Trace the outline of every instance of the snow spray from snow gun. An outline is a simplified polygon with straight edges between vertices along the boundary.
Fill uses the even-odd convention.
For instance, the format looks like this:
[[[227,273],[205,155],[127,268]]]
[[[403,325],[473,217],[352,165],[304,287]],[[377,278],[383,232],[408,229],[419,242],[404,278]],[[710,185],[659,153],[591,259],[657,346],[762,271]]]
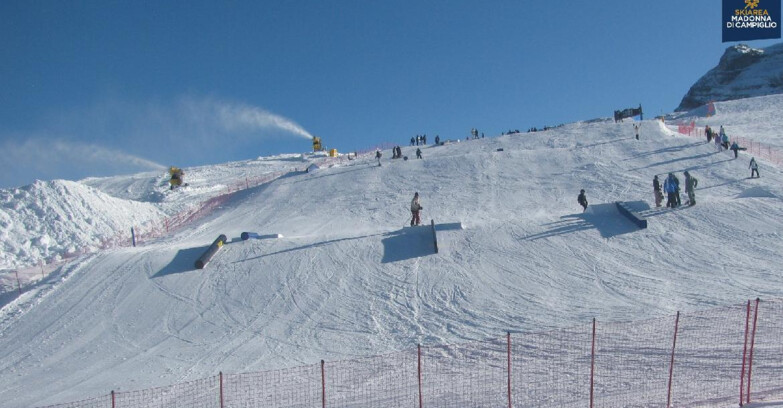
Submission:
[[[244,129],[251,130],[266,128],[277,128],[298,136],[312,140],[313,136],[300,125],[289,119],[279,115],[271,113],[256,107],[238,104],[228,104],[222,103],[216,105],[216,111],[221,124],[228,130]]]
[[[195,269],[203,269],[206,265],[211,259],[226,242],[227,238],[224,234],[221,234],[210,246],[195,263]]]

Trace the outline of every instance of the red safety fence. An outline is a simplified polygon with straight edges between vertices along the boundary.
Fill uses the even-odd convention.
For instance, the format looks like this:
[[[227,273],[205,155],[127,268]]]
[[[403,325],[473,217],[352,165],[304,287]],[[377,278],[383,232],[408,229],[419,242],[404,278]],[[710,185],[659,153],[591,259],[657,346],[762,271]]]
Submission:
[[[729,136],[729,144],[736,142],[740,148],[744,148],[747,153],[758,159],[777,165],[783,165],[783,152],[779,148],[775,147],[743,137],[735,136]],[[702,139],[706,141],[706,133],[704,127],[697,127],[694,122],[676,125],[678,133],[692,137]]]
[[[68,404],[52,405],[46,408],[86,407],[123,408],[150,407],[244,407],[255,406],[288,408],[365,407],[533,407],[546,406],[569,407],[725,407],[783,399],[783,300],[762,301],[756,300],[743,304],[643,321],[620,323],[593,322],[585,325],[539,333],[509,333],[503,337],[453,345],[431,345],[389,354],[315,364],[273,371],[224,375],[148,390],[111,393],[103,397]]]

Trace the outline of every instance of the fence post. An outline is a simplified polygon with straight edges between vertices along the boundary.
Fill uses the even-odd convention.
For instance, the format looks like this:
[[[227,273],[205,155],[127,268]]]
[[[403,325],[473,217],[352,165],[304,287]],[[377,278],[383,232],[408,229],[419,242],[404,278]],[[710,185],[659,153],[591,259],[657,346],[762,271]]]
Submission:
[[[674,337],[671,355],[669,375],[668,385],[667,402],[666,408],[671,407],[671,392],[673,376],[673,369],[675,357],[675,353],[677,337],[680,312],[677,311],[675,323]]]
[[[508,371],[507,369],[508,377],[508,383],[507,387],[508,393],[508,408],[512,408],[512,394],[511,375],[512,377],[511,370],[511,337],[510,332],[507,332],[507,361]]]
[[[322,384],[322,407],[325,408],[326,406],[326,402],[325,383],[325,369],[324,364],[325,366],[324,360],[321,360],[321,364]]]
[[[596,330],[596,320],[597,319],[593,318],[592,331],[591,359],[590,378],[590,408],[593,408],[594,404],[594,374],[595,352]]]
[[[744,342],[743,352],[742,359],[741,376],[740,381],[740,400],[739,404],[741,407],[744,403],[744,379],[746,363],[747,349],[748,336],[750,315],[750,301],[748,299],[746,309],[746,322]]]
[[[220,404],[220,408],[224,408],[224,396],[223,379],[223,375],[221,370],[219,373],[219,390]]]
[[[112,390],[110,396],[111,394],[111,407],[114,408],[115,408],[115,392],[116,391]]]
[[[755,340],[755,336],[757,324],[758,311],[760,298],[756,298],[753,323],[751,334],[751,340],[749,357],[748,366],[748,376],[747,389],[746,398],[748,404],[751,400],[751,380],[753,357],[753,353]]]
[[[419,408],[423,408],[422,387],[422,379],[421,356],[421,348],[420,344],[417,345],[418,365],[418,377],[419,399]]]

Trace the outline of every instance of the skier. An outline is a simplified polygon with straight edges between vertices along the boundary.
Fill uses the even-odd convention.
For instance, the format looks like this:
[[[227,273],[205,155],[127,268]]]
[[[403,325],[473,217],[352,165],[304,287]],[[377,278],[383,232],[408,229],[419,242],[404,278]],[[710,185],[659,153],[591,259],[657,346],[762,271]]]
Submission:
[[[635,132],[635,136],[636,140],[639,140],[639,126],[635,124],[633,125]]]
[[[588,202],[586,197],[585,194],[585,190],[581,188],[578,198],[578,202],[583,208],[583,212],[585,212],[588,206]]]
[[[754,157],[752,157],[750,162],[749,167],[751,170],[751,178],[754,178],[754,173],[756,177],[760,178],[760,175],[759,175],[757,162],[756,162]]]
[[[418,225],[421,223],[420,218],[420,212],[423,208],[420,203],[419,195],[417,191],[412,199],[411,206],[411,210],[412,214],[411,221],[411,226]]]
[[[676,208],[677,204],[675,195],[676,187],[673,173],[669,173],[668,176],[664,182],[664,190],[667,194],[667,201],[666,208]]]
[[[732,150],[734,154],[734,155],[735,160],[738,156],[738,153],[739,147],[736,141],[734,141],[731,145],[730,150]]]
[[[691,206],[695,205],[695,197],[694,188],[696,188],[698,184],[698,180],[694,177],[690,175],[688,171],[685,171],[685,187],[689,202],[688,205]]]
[[[712,129],[711,129],[708,124],[706,127],[705,125],[705,134],[707,139],[707,143],[710,143],[712,140]]]
[[[378,166],[381,166],[381,160],[382,154],[380,150],[376,150],[376,158],[378,161]]]
[[[415,142],[415,138],[413,137],[411,137],[410,144],[410,146],[413,146]]]
[[[661,185],[658,178],[658,175],[655,175],[654,178],[653,182],[655,201],[656,207],[661,207],[661,203],[663,199],[663,195],[661,189]]]
[[[440,144],[440,140],[439,135],[436,135],[435,140],[435,144],[438,145]]]
[[[420,148],[417,148],[416,153],[417,160],[418,159],[422,159],[422,153]]]

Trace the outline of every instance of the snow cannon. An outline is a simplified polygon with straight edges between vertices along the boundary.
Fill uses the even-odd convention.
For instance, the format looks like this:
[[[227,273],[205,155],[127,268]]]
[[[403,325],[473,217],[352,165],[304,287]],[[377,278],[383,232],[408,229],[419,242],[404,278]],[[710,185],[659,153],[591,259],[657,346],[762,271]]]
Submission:
[[[314,152],[318,152],[324,150],[324,148],[322,145],[321,138],[319,137],[314,136],[313,139],[312,144],[313,142],[313,150]]]
[[[183,170],[172,165],[169,169],[170,179],[169,181],[171,190],[181,186],[183,182],[184,174]]]
[[[195,269],[203,269],[206,265],[222,246],[226,243],[227,237],[222,233],[210,246],[195,263]]]
[[[251,238],[256,239],[265,239],[282,238],[282,234],[269,234],[263,235],[251,232],[242,232],[241,235],[241,239],[243,240],[247,240]]]

